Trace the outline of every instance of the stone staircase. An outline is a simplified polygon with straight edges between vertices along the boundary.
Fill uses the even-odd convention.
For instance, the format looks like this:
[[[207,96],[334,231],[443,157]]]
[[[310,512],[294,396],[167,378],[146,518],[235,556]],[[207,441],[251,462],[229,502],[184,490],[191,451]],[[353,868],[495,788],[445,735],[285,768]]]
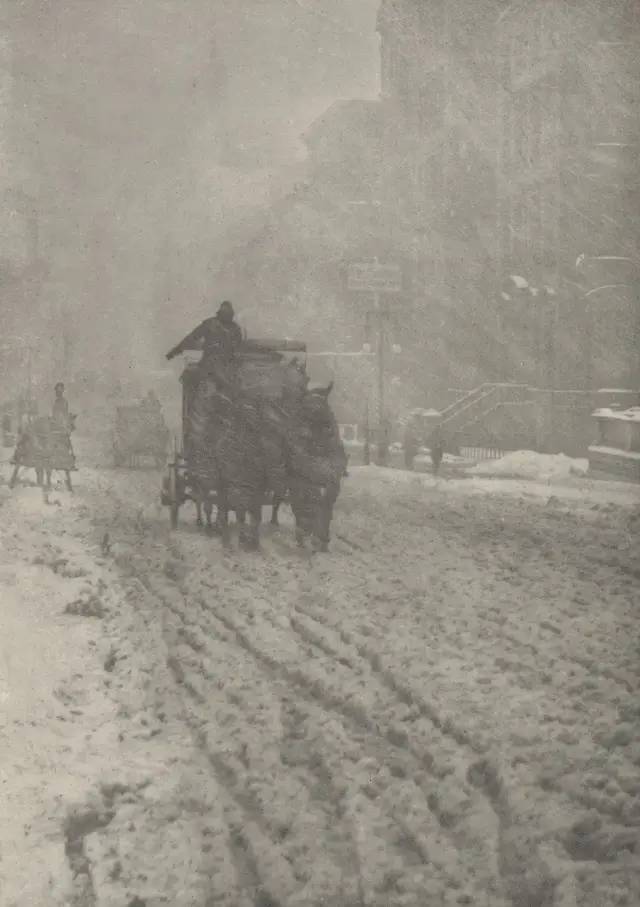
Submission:
[[[481,425],[496,410],[510,406],[520,406],[531,401],[531,390],[528,385],[505,383],[485,383],[466,394],[444,409],[441,414],[440,433],[446,449],[452,451],[459,447],[464,434],[468,436],[473,428]]]

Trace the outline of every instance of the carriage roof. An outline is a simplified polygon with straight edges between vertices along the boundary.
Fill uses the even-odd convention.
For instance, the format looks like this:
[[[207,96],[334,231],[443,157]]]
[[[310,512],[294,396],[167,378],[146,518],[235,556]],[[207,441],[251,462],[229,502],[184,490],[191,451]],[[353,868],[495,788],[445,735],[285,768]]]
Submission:
[[[265,365],[269,363],[277,364],[283,361],[285,353],[307,352],[307,344],[301,341],[285,339],[244,339],[239,351],[239,357],[242,363],[261,363]],[[185,365],[183,376],[192,374],[198,367],[199,363],[195,361],[188,361]]]
[[[306,352],[308,346],[304,342],[295,340],[285,339],[245,339],[242,344],[241,349],[241,356],[243,352],[275,352],[279,353],[292,352]]]
[[[259,397],[278,397],[282,386],[282,366],[286,353],[306,352],[306,344],[300,341],[276,339],[254,339],[243,341],[239,351],[240,367],[240,383],[244,390]],[[199,363],[191,361],[186,364],[181,379],[188,399],[190,398],[198,381]]]

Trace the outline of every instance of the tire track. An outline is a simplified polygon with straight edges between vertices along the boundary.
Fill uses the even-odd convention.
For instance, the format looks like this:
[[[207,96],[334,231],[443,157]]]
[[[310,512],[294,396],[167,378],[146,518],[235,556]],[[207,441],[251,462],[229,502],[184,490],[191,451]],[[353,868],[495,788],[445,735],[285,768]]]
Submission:
[[[168,662],[178,685],[184,690],[191,701],[184,710],[186,719],[197,747],[205,756],[215,777],[222,802],[222,810],[228,829],[227,843],[235,868],[239,891],[247,907],[286,907],[296,887],[290,867],[273,849],[266,831],[260,807],[247,792],[241,789],[237,782],[238,771],[230,757],[224,758],[219,754],[219,748],[212,744],[202,718],[194,713],[194,704],[207,710],[208,698],[189,678],[189,663],[172,656]],[[164,601],[165,608],[182,620],[185,616]],[[169,649],[173,648],[169,639]]]
[[[525,844],[521,844],[522,830],[515,822],[509,800],[502,784],[499,797],[493,793],[492,785],[477,784],[473,785],[486,796],[497,819],[499,863],[501,874],[507,884],[512,904],[531,904],[537,907],[554,903],[555,884],[547,867],[529,841]],[[379,654],[361,643],[353,641],[353,636],[349,633],[347,645],[353,644],[361,657],[366,660],[375,675],[406,704],[419,706],[420,710],[443,735],[450,737],[460,746],[467,748],[476,754],[484,752],[487,747],[475,745],[467,731],[459,727],[452,721],[441,717],[435,710],[382,666]],[[255,646],[239,626],[225,618],[221,618],[227,627],[235,632],[241,645],[259,659],[263,660],[272,669],[282,669],[277,661],[268,657]],[[306,627],[302,632],[303,639],[315,645],[325,654],[335,660],[338,652]],[[298,611],[320,624],[316,615],[297,607]],[[353,669],[353,661],[343,657],[338,663]],[[335,708],[337,703],[333,699],[324,704]],[[413,834],[413,841],[420,841],[419,835]],[[495,777],[499,777],[498,769],[492,768]],[[302,626],[298,620],[297,627],[299,632]],[[299,681],[300,677],[297,673],[293,678]],[[355,717],[347,712],[349,718]],[[295,618],[293,623],[296,630]]]
[[[390,765],[405,764],[402,773],[405,777],[417,774],[424,776],[434,774],[433,758],[429,751],[425,753],[411,745],[406,731],[390,726],[385,726],[377,714],[374,719],[364,710],[353,707],[353,703],[324,688],[322,682],[327,677],[312,677],[298,667],[286,665],[276,656],[266,652],[253,642],[245,630],[217,609],[213,609],[215,615],[227,629],[236,634],[239,645],[248,652],[271,674],[285,678],[290,683],[303,689],[300,695],[313,701],[321,709],[337,712],[356,732],[368,739],[368,748],[380,763]],[[421,836],[420,828],[435,827],[433,834],[438,836],[437,849],[441,854],[451,849],[451,840],[445,845],[441,836],[446,833],[464,835],[449,828],[455,821],[453,813],[438,806],[437,792],[443,778],[451,772],[436,769],[434,782],[419,782],[414,791],[425,804],[419,820],[409,834],[418,852],[424,855],[429,849],[420,844]],[[477,816],[477,831],[482,827],[484,840],[492,820],[480,806],[481,821]],[[463,869],[457,861],[455,870],[449,868],[449,884],[454,883]],[[389,811],[397,822],[399,812],[391,807]],[[408,835],[409,828],[405,819],[401,826]],[[472,835],[474,846],[478,847],[478,836]],[[417,810],[416,799],[413,795],[413,810]],[[393,790],[394,783],[391,779],[388,789]],[[458,850],[457,860],[461,857]]]
[[[271,776],[270,787],[275,798],[270,802],[257,800],[244,789],[242,778],[250,774],[251,766],[250,756],[245,755],[245,764],[229,755],[222,757],[219,745],[212,738],[216,733],[216,729],[198,732],[200,746],[206,752],[221,784],[233,799],[241,814],[236,812],[234,827],[256,826],[261,836],[253,848],[254,852],[271,851],[270,862],[279,862],[281,867],[286,864],[289,874],[289,880],[284,893],[276,893],[272,882],[265,889],[278,902],[289,903],[294,891],[310,881],[312,891],[336,892],[337,904],[359,904],[348,870],[355,865],[354,845],[349,833],[340,826],[340,817],[331,800],[313,794],[313,786],[322,780],[313,764],[313,758],[306,745],[302,747],[302,758],[297,759],[304,767],[308,792],[298,773],[294,782],[291,775],[291,758],[282,759],[283,751],[290,755],[295,743],[294,710],[287,726],[286,721],[280,751],[281,771],[289,774],[277,781],[278,765],[261,765],[261,770]],[[299,859],[283,864],[281,856],[276,856],[289,839],[295,839],[296,835],[294,818],[297,812],[306,813],[307,817],[314,812],[323,816],[316,829],[324,843],[323,854],[331,853],[337,869],[330,877],[310,879],[307,870],[310,861],[308,848]],[[278,822],[269,822],[264,818],[270,808],[275,808],[279,793],[287,786],[291,789],[292,783],[295,789],[291,797],[293,808]],[[193,615],[188,610],[178,609],[172,601],[164,605],[184,620],[192,619]],[[278,690],[271,680],[276,695],[285,701],[290,691],[287,686]],[[339,827],[339,835],[330,833],[335,822]],[[254,877],[263,878],[263,871],[257,873],[254,860]],[[303,903],[317,903],[310,895]],[[198,695],[198,703],[205,704],[206,698]],[[236,710],[243,704],[235,701]],[[198,671],[197,665],[191,665],[192,670]],[[264,676],[258,681],[264,686]],[[198,652],[202,645],[198,642]]]
[[[327,709],[337,711],[357,735],[365,737],[366,747],[373,754],[376,763],[406,763],[400,774],[405,778],[419,771],[431,771],[431,759],[423,759],[420,754],[406,750],[406,734],[397,739],[391,732],[390,739],[379,737],[380,730],[373,727],[366,714],[336,696],[328,695],[319,687],[316,678],[310,678],[298,669],[285,666],[275,657],[255,646],[239,625],[201,598],[199,608],[220,623],[228,634],[234,634],[241,649],[251,655],[267,673],[271,680],[284,678],[300,698],[299,684],[303,687],[303,699],[317,706],[316,725],[321,726],[326,718]],[[435,790],[428,785],[426,795],[422,787],[412,787],[413,794],[402,798],[406,806],[399,810],[397,806],[400,791],[395,790],[392,778],[386,802],[388,816],[403,833],[405,842],[410,842],[413,852],[424,861],[428,859],[433,873],[433,853],[440,854],[435,870],[445,875],[444,889],[459,889],[462,866],[457,852],[450,860],[446,855],[454,853],[451,840],[445,837],[439,816],[430,810],[429,804],[435,805]],[[323,750],[324,766],[330,766],[334,777],[342,771],[344,742],[339,748],[341,754],[335,757],[332,746],[327,753],[326,740],[322,747],[316,737],[313,747]],[[189,602],[185,601],[180,617],[189,620]],[[494,903],[500,904],[496,882],[488,885],[495,892]],[[358,811],[354,806],[350,812],[352,825],[356,822]],[[351,801],[362,802],[362,795],[351,794]],[[425,801],[422,810],[416,808],[416,799]],[[378,817],[369,817],[373,827],[381,821]],[[389,879],[393,879],[397,869],[387,869]],[[486,820],[479,824],[486,835]],[[363,741],[358,740],[357,748],[362,751]],[[425,840],[425,829],[431,829]],[[170,601],[167,606],[175,609]],[[365,821],[363,828],[370,827]],[[379,853],[375,859],[380,862]]]
[[[376,557],[343,544],[336,545],[335,562],[300,556],[281,539],[264,537],[273,560],[246,558],[225,553],[222,562],[195,537],[184,541],[188,564],[193,562],[194,575],[186,583],[181,621],[190,627],[174,650],[188,682],[201,694],[196,711],[201,717],[216,683],[215,670],[206,667],[218,651],[207,646],[207,634],[225,638],[245,671],[252,662],[260,668],[250,682],[257,691],[267,681],[283,703],[287,689],[299,702],[284,718],[283,740],[290,740],[301,723],[307,736],[300,755],[318,750],[318,762],[296,766],[305,773],[305,787],[319,783],[353,843],[354,875],[360,876],[356,903],[394,905],[403,877],[451,842],[438,818],[439,803],[432,797],[427,810],[416,815],[409,811],[410,800],[424,801],[431,791],[441,765],[434,762],[406,802],[408,784],[385,777],[365,791],[359,759],[369,757],[376,777],[387,767],[411,777],[416,774],[415,754],[421,750],[420,722],[430,729],[431,739],[426,751],[444,753],[465,768],[475,798],[490,805],[494,820],[499,872],[513,905],[551,905],[556,899],[555,882],[538,850],[542,822],[527,835],[523,806],[508,795],[504,770],[488,754],[485,740],[400,675],[402,647],[384,646],[394,608],[410,603],[417,617],[424,603],[401,580],[393,595],[378,598],[372,570],[392,584],[394,575],[412,561],[397,557],[408,537],[392,548],[384,532],[374,530],[366,548],[374,548]],[[552,667],[548,649],[526,641],[503,593],[506,619],[488,619],[458,595],[452,628],[440,617],[443,640],[452,632],[460,647],[473,643],[485,660],[504,638],[517,653],[527,653],[527,660],[543,658]],[[510,586],[510,575],[518,566],[509,558],[497,558],[485,550],[473,568],[479,577],[478,596],[494,596],[497,589],[505,589],[528,625],[522,606],[523,578]],[[399,879],[390,865],[386,881],[377,874],[371,883],[371,867],[377,862],[375,838],[366,832],[383,821],[385,842],[390,840],[390,815],[399,834],[406,826]],[[591,675],[591,660],[570,650],[559,633],[553,636],[554,659],[581,660],[580,671]],[[471,548],[479,541],[467,531],[468,513],[453,514],[450,536],[458,547],[463,537]],[[388,722],[403,710],[414,713],[410,733],[390,739]],[[446,564],[436,570],[439,598],[457,592],[455,572],[449,584]],[[362,618],[368,610],[379,620],[374,633],[364,638],[358,630],[358,611]],[[445,869],[436,868],[440,888],[432,893],[434,903],[446,903],[443,893],[452,894]],[[199,603],[196,598],[213,560],[220,578]],[[243,773],[252,768],[251,756],[227,782],[243,788]],[[353,697],[345,689],[362,683],[367,696]],[[348,594],[354,595],[353,606],[342,614],[338,608]],[[521,772],[515,787],[530,787],[532,779]],[[489,889],[487,881],[473,888],[476,898]],[[555,566],[542,553],[538,561],[548,570]],[[629,674],[615,672],[626,692]],[[533,790],[539,808],[550,799]],[[499,629],[492,637],[482,635],[488,624]],[[499,904],[502,897],[491,892],[487,904]],[[475,536],[489,520],[474,521]],[[422,567],[418,578],[430,581],[429,571]],[[549,614],[553,601],[546,600],[541,615]],[[247,705],[240,699],[232,705],[241,713]],[[409,658],[420,657],[416,648],[408,647]],[[384,883],[391,886],[385,900],[381,894]],[[336,583],[337,598],[331,596],[331,583]],[[575,560],[587,568],[587,559],[579,556]],[[548,751],[552,757],[555,744],[551,740]],[[432,614],[423,619],[438,623]],[[482,574],[491,574],[484,586]],[[434,645],[427,634],[422,641]],[[557,589],[568,587],[559,580]],[[469,574],[469,559],[463,559]]]

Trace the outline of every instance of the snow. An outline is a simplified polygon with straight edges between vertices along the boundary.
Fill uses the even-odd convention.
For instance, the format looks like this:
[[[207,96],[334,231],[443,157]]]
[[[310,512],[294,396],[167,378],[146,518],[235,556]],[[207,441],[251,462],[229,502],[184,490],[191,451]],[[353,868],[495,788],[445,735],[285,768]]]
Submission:
[[[511,275],[511,279],[515,286],[519,289],[525,289],[529,287],[529,284],[526,279],[518,275]]]
[[[519,478],[545,482],[573,476],[584,476],[588,471],[588,459],[574,459],[561,454],[550,455],[531,451],[515,451],[495,460],[488,460],[478,464],[468,470],[469,475],[489,477],[493,476]]]
[[[640,422],[640,407],[632,407],[626,410],[615,410],[609,407],[604,407],[596,410],[592,415],[596,418],[608,418],[623,421]]]
[[[621,459],[634,460],[640,462],[640,451],[626,451],[619,448],[615,448],[597,445],[592,445],[589,449],[590,454],[591,453],[603,454]]]
[[[542,480],[493,476],[446,477],[442,475],[434,476],[426,463],[425,472],[383,468],[375,466],[355,466],[350,468],[350,472],[360,487],[377,496],[381,503],[390,496],[405,494],[407,486],[419,492],[423,489],[440,492],[446,489],[446,494],[452,498],[490,497],[498,499],[513,498],[531,503],[535,501],[548,501],[551,496],[571,506],[599,508],[611,506],[634,509],[640,505],[640,486],[636,483],[617,481],[597,480],[581,475],[558,475]]]
[[[640,903],[637,840],[640,746],[637,718],[637,565],[638,487],[595,482],[557,468],[549,482],[480,477],[449,479],[375,467],[352,467],[336,509],[330,555],[313,557],[297,552],[287,512],[280,530],[263,527],[261,555],[246,555],[196,530],[193,510],[183,508],[179,532],[169,533],[167,513],[158,504],[159,475],[154,471],[88,470],[81,459],[75,495],[56,489],[46,502],[38,488],[0,489],[0,627],[1,769],[11,800],[0,816],[0,884],[3,907],[160,905],[242,907],[255,904],[411,907],[418,905],[545,903],[541,893],[558,882],[554,904],[606,905]],[[102,602],[102,617],[83,616],[82,603]]]

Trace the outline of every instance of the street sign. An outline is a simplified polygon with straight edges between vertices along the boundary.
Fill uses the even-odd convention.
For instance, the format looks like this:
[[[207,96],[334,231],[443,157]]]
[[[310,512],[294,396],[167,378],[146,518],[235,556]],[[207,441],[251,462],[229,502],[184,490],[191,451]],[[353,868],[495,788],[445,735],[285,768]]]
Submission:
[[[348,289],[354,291],[362,291],[380,293],[400,293],[402,286],[402,273],[400,267],[396,265],[382,264],[375,262],[355,263],[349,267],[348,276]]]

